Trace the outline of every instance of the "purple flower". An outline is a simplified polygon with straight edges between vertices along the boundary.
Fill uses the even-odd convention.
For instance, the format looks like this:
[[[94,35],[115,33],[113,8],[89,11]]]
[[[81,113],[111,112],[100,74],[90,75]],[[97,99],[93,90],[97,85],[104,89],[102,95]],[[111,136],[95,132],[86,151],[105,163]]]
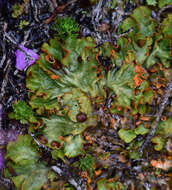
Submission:
[[[4,161],[3,154],[2,150],[0,150],[0,172],[5,166]]]
[[[27,68],[35,62],[39,57],[38,53],[37,55],[33,50],[28,49],[21,45],[19,45],[19,50],[18,48],[15,54],[16,56],[16,68],[22,71],[23,70],[26,68]]]

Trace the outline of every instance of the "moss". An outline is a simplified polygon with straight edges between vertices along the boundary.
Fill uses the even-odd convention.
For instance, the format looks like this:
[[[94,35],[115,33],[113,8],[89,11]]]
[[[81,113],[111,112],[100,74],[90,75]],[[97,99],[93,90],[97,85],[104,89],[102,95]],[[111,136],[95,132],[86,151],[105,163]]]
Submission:
[[[62,39],[64,40],[65,38],[69,36],[72,37],[76,37],[77,35],[78,30],[79,32],[79,28],[78,24],[76,24],[75,20],[71,17],[68,16],[64,18],[57,18],[51,28],[53,28],[51,29],[57,31],[57,36]]]

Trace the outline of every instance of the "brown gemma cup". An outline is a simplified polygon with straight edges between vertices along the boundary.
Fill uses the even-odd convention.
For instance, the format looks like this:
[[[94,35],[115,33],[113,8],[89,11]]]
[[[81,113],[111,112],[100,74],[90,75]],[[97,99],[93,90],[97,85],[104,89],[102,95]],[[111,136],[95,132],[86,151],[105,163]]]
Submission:
[[[78,122],[83,122],[87,120],[87,115],[84,113],[81,112],[77,114],[76,118]]]

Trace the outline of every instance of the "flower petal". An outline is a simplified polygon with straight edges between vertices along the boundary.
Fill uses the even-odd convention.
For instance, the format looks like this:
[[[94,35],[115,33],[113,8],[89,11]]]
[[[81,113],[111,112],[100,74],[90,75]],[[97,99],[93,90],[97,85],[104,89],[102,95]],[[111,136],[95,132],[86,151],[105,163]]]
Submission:
[[[1,150],[0,151],[0,171],[5,167],[4,162],[3,154]]]
[[[21,45],[19,45],[19,48],[21,48],[17,50],[15,54],[16,56],[16,68],[22,71],[23,70],[34,63],[39,57],[38,53],[37,55],[33,50],[28,49],[25,47]],[[24,53],[25,52],[27,53]]]

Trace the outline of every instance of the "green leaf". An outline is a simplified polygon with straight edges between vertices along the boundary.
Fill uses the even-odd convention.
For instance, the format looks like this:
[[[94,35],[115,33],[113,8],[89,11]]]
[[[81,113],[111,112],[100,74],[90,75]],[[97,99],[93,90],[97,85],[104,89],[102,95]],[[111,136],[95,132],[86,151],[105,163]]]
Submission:
[[[122,25],[123,32],[124,31],[126,31],[132,28],[133,29],[135,33],[139,32],[139,28],[137,27],[137,23],[133,20],[135,19],[133,19],[129,17],[130,18],[125,19]]]
[[[92,126],[92,122],[88,123],[88,121],[86,121],[83,123],[74,122],[70,120],[66,115],[66,117],[54,115],[52,115],[49,119],[47,118],[42,118],[44,123],[46,127],[43,130],[43,136],[44,134],[48,141],[49,146],[50,145],[52,141],[56,141],[60,142],[59,136],[74,135],[79,134],[87,128],[87,127]]]
[[[49,43],[43,43],[42,48],[41,48],[44,52],[48,53],[51,57],[53,59],[61,60],[63,56],[63,51],[62,46],[58,40],[57,38],[53,39],[50,39]]]
[[[64,106],[66,106],[65,109],[66,111],[67,109],[68,115],[69,117],[72,121],[77,122],[76,117],[80,112],[84,113],[88,116],[86,117],[90,117],[92,113],[92,107],[91,102],[88,96],[87,96],[79,89],[74,88],[73,87],[72,92],[66,93],[64,94],[63,99]]]
[[[83,65],[86,60],[84,59],[87,58],[88,60],[91,58],[88,59],[87,55],[88,53],[88,56],[91,56],[91,51],[90,53],[89,48],[93,48],[95,45],[94,41],[90,38],[85,39],[83,38],[79,39],[73,38],[67,38],[64,45],[64,49],[69,53],[64,52],[66,53],[66,55],[62,60],[63,65],[67,66],[67,67],[71,66],[70,67],[72,71],[78,69],[83,68],[78,66],[84,66],[88,69],[90,67],[86,67],[86,65]],[[93,59],[93,63],[88,62],[90,66],[90,64],[96,65],[95,64],[95,56],[93,57],[91,57]],[[78,65],[78,59],[80,56],[80,60],[81,64]],[[83,52],[86,51],[86,54]]]
[[[64,49],[70,53],[62,59],[61,69],[54,69],[57,67],[56,60],[61,56],[54,56],[63,49],[60,49],[56,39],[50,39],[50,45],[47,44],[43,46],[44,51],[49,52],[53,58],[55,62],[54,64],[47,61],[45,57],[45,54],[41,54],[40,59],[36,61],[38,64],[33,65],[28,69],[27,74],[26,84],[32,93],[30,93],[30,103],[33,107],[38,109],[37,112],[41,112],[40,110],[44,109],[40,107],[46,107],[50,102],[54,102],[56,98],[62,96],[64,93],[72,91],[72,88],[79,88],[82,92],[94,97],[98,95],[106,95],[102,87],[98,84],[97,73],[96,68],[98,65],[95,54],[88,48],[94,47],[94,43],[88,39],[70,39],[69,37],[66,41],[62,54],[66,54]],[[59,77],[56,79],[52,79],[52,75]],[[53,103],[53,106],[50,108],[56,108],[55,104]],[[80,57],[81,63],[78,64],[78,60]],[[43,106],[42,103],[44,101],[46,105]],[[44,99],[41,102],[40,97]]]
[[[149,91],[145,91],[143,94],[143,101],[146,103],[150,103],[153,98],[154,94],[153,90],[147,90]]]
[[[143,124],[139,125],[134,131],[137,135],[141,134],[139,135],[144,135],[148,133],[149,131],[149,129],[145,128]]]
[[[158,125],[156,130],[156,134],[158,134],[164,136],[164,138],[165,138],[171,135],[172,133],[172,118],[169,118],[164,121],[161,121]]]
[[[94,164],[96,159],[89,154],[88,154],[83,158],[82,158],[79,160],[80,164],[79,165],[79,169],[83,171],[88,171],[90,178],[92,178],[94,174]]]
[[[65,162],[64,155],[65,157],[64,150],[62,149],[53,149],[55,150],[51,151],[52,158],[56,160],[60,159],[59,158]]]
[[[16,119],[21,121],[21,123],[25,124],[29,122],[37,122],[36,117],[35,119],[34,113],[31,107],[27,105],[28,104],[24,101],[23,101],[19,100],[21,101],[16,102],[12,105],[13,109],[14,112],[10,113],[9,116],[12,119]]]
[[[119,137],[124,141],[124,142],[129,143],[136,138],[136,133],[135,135],[134,131],[130,130],[120,129],[118,132]]]
[[[138,63],[139,64],[143,64],[146,59],[148,54],[149,54],[149,48],[152,44],[153,42],[152,38],[146,38],[146,40],[145,44],[141,47],[138,46],[137,43],[134,42],[134,38],[132,41],[133,45],[136,55],[136,60]]]
[[[117,93],[117,104],[122,106],[129,107],[130,107],[131,99],[132,101],[133,97],[134,91],[133,93],[134,82],[133,77],[134,79],[135,71],[134,66],[131,64],[123,64],[120,69],[120,70],[115,73],[115,71],[109,71],[107,75],[106,84],[109,88],[113,90],[116,95]]]
[[[90,95],[94,97],[100,95],[104,95],[105,93],[100,83],[98,84],[99,79],[97,77],[97,73],[96,68],[98,67],[98,63],[96,59],[96,49],[92,49],[95,45],[91,39],[72,39],[68,38],[66,41],[65,46],[65,50],[66,48],[69,52],[68,56],[65,57],[62,61],[63,65],[69,67],[65,69],[66,73],[66,75],[64,75],[63,81],[66,81],[66,84],[79,88],[85,93]],[[80,59],[80,61],[77,65],[78,59]]]
[[[25,187],[22,189],[30,190],[31,187],[36,190],[40,189],[44,184],[45,183],[46,183],[48,179],[47,180],[48,171],[49,169],[44,166],[44,165],[40,163],[38,164],[34,163],[31,165],[32,164],[26,165],[22,165],[16,166],[16,165],[12,167],[15,171],[17,175],[12,177],[11,178],[17,188],[20,189],[21,187]]]
[[[152,6],[156,6],[157,2],[156,0],[146,0],[148,5]]]
[[[34,110],[35,109],[37,110],[35,111],[39,114],[43,113],[45,109],[46,110],[49,111],[53,111],[54,109],[59,110],[59,107],[57,103],[57,98],[51,99],[44,99],[40,97],[36,97],[32,96],[32,98],[30,100],[30,104]]]
[[[115,190],[117,189],[122,190],[126,188],[119,182],[116,182],[115,180],[111,182],[110,180],[110,182],[106,179],[100,179],[99,181],[98,179],[97,186],[97,190],[109,190],[114,189]]]
[[[10,176],[15,185],[17,189],[21,189],[30,190],[32,189],[37,190],[41,188],[48,179],[47,178],[49,169],[48,169],[42,161],[38,163],[39,155],[37,148],[33,142],[32,137],[28,135],[19,135],[19,136],[16,142],[10,142],[7,147],[7,151],[5,155],[6,160],[7,158],[6,165],[8,170],[9,168],[9,171],[13,171],[11,176],[10,174]],[[9,173],[5,171],[5,175],[9,175]]]
[[[159,8],[161,8],[165,6],[166,5],[172,5],[172,4],[171,0],[159,0]]]
[[[19,27],[21,30],[25,27],[29,25],[29,22],[26,20],[21,20],[19,24]]]
[[[162,150],[164,145],[164,139],[161,138],[163,137],[156,136],[152,138],[151,141],[156,144],[154,147],[155,150],[158,151]]]
[[[143,115],[144,114],[146,113],[146,108],[147,108],[145,104],[140,104],[138,107],[138,112]]]
[[[82,136],[78,135],[72,137],[70,136],[65,140],[66,142],[64,149],[65,155],[69,157],[74,157],[79,155],[83,153],[83,145],[84,141],[81,137]]]
[[[141,7],[136,8],[133,12],[132,16],[136,21],[139,26],[140,33],[144,35],[145,36],[152,36],[154,32],[155,24],[151,16],[151,10],[148,8],[144,6],[139,6]]]
[[[165,37],[170,38],[172,39],[172,14],[168,14],[168,17],[164,19],[161,26],[162,30],[163,34],[164,32]]]
[[[131,151],[133,152],[129,152],[130,159],[137,160],[135,159],[139,159],[139,153],[135,151],[136,152]]]
[[[25,179],[22,185],[22,188],[26,190],[37,190],[41,188],[44,184],[45,183],[47,182],[47,169],[38,169],[34,171],[33,171],[27,179]]]
[[[73,87],[63,85],[59,83],[54,80],[52,80],[50,76],[45,73],[37,64],[35,64],[30,67],[29,67],[27,71],[27,75],[26,84],[27,88],[29,88],[32,93],[35,93],[34,96],[42,97],[45,99],[51,99],[49,100],[56,98],[62,94],[71,90],[72,88]],[[64,88],[65,87],[67,88]]]
[[[115,50],[114,60],[115,58],[115,65],[120,68],[123,63],[125,62],[129,63],[127,62],[131,63],[134,61],[132,60],[128,60],[126,61],[127,56],[128,55],[132,54],[132,57],[133,55],[135,60],[135,55],[133,53],[133,51],[134,53],[133,48],[131,43],[127,43],[129,42],[127,41],[131,39],[126,40],[128,39],[127,38],[122,37],[118,39],[117,44],[117,48],[113,50]],[[120,47],[120,51],[118,50]],[[133,60],[133,57],[132,58]]]
[[[129,28],[133,28],[135,33],[137,34],[141,34],[146,37],[151,37],[154,33],[155,27],[156,25],[154,21],[151,16],[151,10],[145,6],[139,6],[138,8],[134,9],[133,14],[132,12],[131,17],[124,20],[122,27],[123,28],[123,32],[129,29]]]
[[[160,60],[165,67],[168,68],[170,65],[170,60],[172,60],[171,56],[170,55],[170,41],[167,39],[163,39],[159,41],[155,41],[152,53],[150,55],[146,61],[145,65],[148,69],[149,68],[154,65],[154,64],[158,62],[159,58]]]
[[[18,4],[14,4],[12,7],[12,12],[13,10],[12,17],[15,18],[16,18],[20,16],[21,14],[22,16],[23,10],[23,5]]]
[[[21,175],[14,177],[12,177],[12,180],[15,185],[18,189],[20,188],[23,182],[27,177],[27,175],[21,174]]]
[[[118,0],[112,0],[111,5],[111,9],[114,9],[116,5],[117,1]]]
[[[17,141],[15,142],[9,142],[8,146],[7,147],[7,152],[5,156],[5,158],[9,158],[15,162],[16,164],[20,163],[27,163],[36,162],[34,161],[38,159],[38,156],[36,148],[32,143],[32,137],[28,135],[19,135]]]

